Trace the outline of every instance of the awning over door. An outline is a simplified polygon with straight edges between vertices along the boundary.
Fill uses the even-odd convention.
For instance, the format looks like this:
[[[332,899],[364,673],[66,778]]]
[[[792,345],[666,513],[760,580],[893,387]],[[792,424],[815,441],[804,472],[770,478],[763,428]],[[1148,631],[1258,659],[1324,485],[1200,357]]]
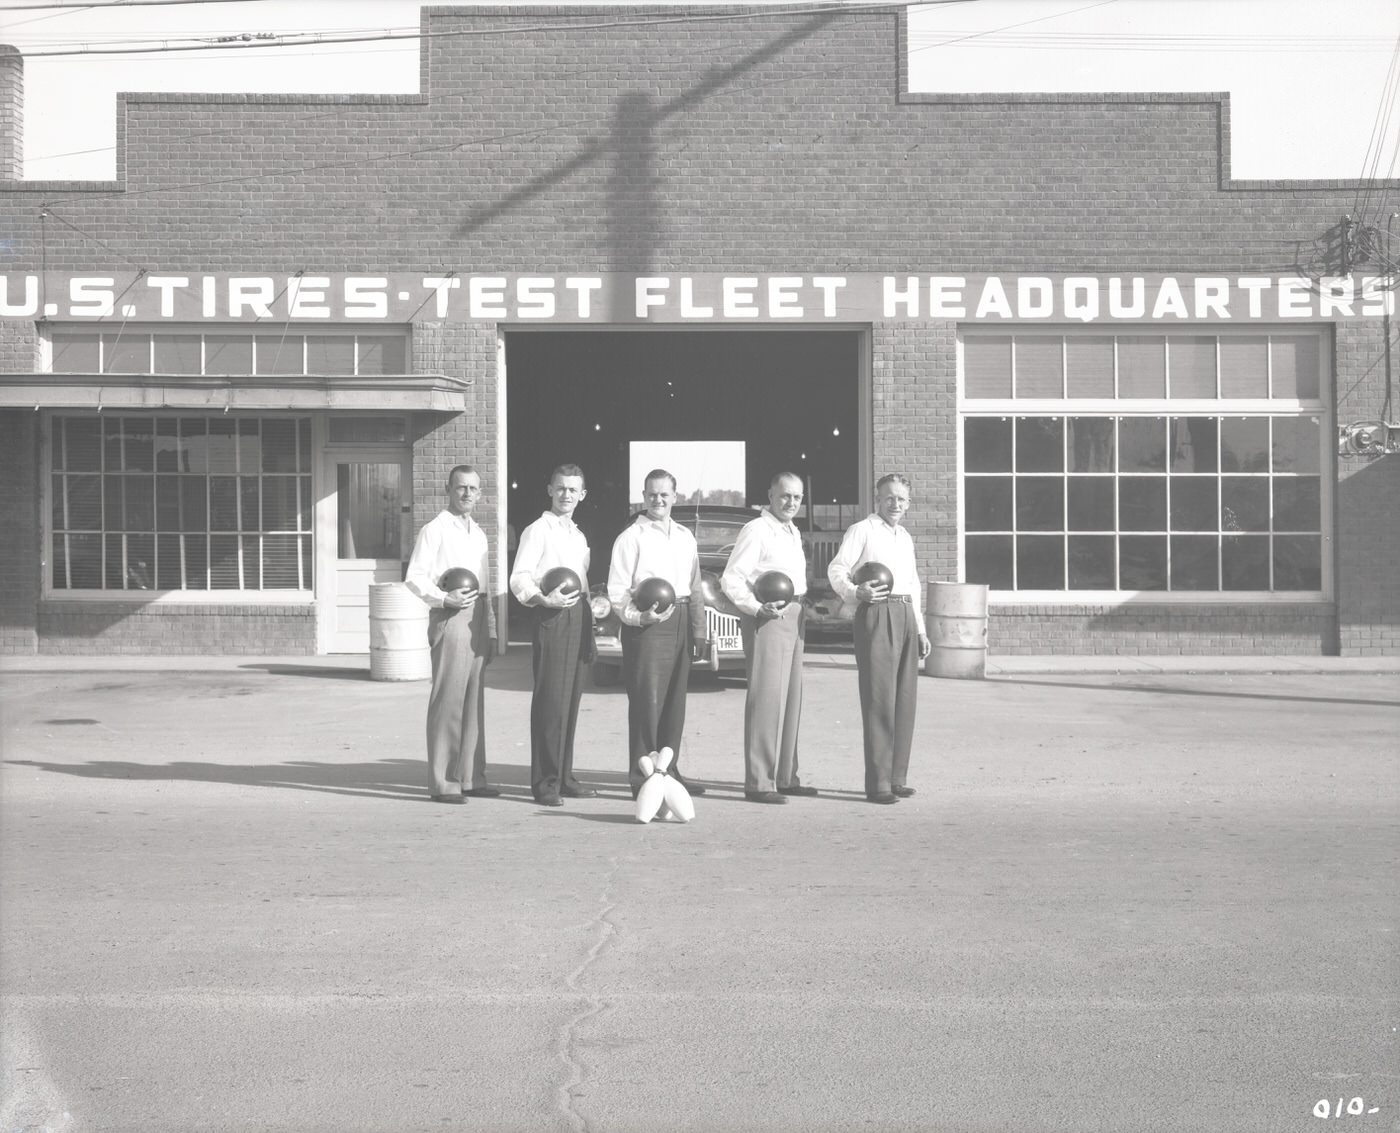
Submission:
[[[444,375],[334,376],[241,375],[226,377],[177,375],[63,374],[0,374],[0,407],[122,409],[243,410],[312,409],[462,412],[469,381]]]

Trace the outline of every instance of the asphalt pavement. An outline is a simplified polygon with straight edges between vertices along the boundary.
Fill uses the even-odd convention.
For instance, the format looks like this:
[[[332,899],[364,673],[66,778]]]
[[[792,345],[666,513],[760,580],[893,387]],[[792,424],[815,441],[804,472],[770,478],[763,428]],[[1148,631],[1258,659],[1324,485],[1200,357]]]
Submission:
[[[535,806],[528,789],[529,652],[515,646],[492,667],[487,709],[490,774],[505,794],[450,808],[427,801],[422,735],[427,683],[370,681],[365,658],[8,658],[0,666],[0,980],[4,1086],[0,1130],[239,1130],[879,1131],[1206,1130],[1400,1129],[1400,887],[1400,664],[1389,658],[991,658],[986,681],[922,679],[910,799],[884,808],[864,802],[854,661],[847,652],[815,652],[807,665],[800,771],[819,797],[760,807],[742,798],[742,682],[697,675],[691,686],[685,764],[709,788],[692,823],[636,823],[626,783],[626,694],[611,688],[584,694],[576,766],[603,794],[553,811]]]

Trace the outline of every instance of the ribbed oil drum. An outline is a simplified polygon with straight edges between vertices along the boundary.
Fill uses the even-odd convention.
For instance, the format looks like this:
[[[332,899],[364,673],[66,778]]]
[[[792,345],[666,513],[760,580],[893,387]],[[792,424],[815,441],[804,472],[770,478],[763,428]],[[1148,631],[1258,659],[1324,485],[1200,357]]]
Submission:
[[[401,582],[370,584],[369,589],[370,674],[372,680],[395,681],[421,680],[431,677],[431,662],[427,637],[428,607]]]
[[[927,628],[931,649],[923,670],[929,676],[965,679],[985,679],[987,635],[987,585],[931,581],[928,585]]]

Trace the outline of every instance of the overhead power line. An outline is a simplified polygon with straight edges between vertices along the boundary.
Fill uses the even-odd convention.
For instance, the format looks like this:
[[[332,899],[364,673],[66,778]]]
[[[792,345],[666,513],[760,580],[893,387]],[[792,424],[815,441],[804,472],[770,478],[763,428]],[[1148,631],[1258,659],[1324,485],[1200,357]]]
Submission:
[[[62,9],[110,10],[132,7],[174,5],[199,5],[256,3],[269,2],[269,0],[117,0],[113,3],[83,3],[74,1],[70,3],[59,3],[47,2],[27,4],[0,4],[0,11],[20,11]]]
[[[148,39],[130,41],[145,46],[94,46],[24,52],[26,58],[46,58],[94,55],[151,54],[219,50],[240,50],[382,42],[395,40],[514,35],[525,33],[576,29],[585,31],[704,22],[732,22],[798,15],[883,13],[908,4],[895,3],[847,4],[825,3],[790,7],[757,7],[745,10],[723,10],[712,14],[690,11],[671,16],[653,15],[631,19],[611,19],[582,24],[545,24],[472,28],[424,32],[417,28],[399,31],[387,29],[370,34],[309,32],[248,32],[191,45],[172,45],[168,36],[158,41]],[[920,7],[973,3],[977,0],[919,0]],[[144,0],[155,4],[168,0]],[[1117,0],[1099,0],[1110,4]]]

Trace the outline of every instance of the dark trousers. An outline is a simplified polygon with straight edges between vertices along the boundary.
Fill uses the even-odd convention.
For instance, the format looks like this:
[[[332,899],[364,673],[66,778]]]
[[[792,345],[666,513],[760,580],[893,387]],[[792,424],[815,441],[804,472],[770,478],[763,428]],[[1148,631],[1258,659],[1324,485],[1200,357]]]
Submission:
[[[536,798],[559,793],[562,788],[572,788],[578,785],[573,773],[574,739],[584,678],[584,666],[581,659],[585,633],[591,631],[587,605],[581,601],[566,609],[537,608],[532,640],[533,692],[531,707],[531,788]]]
[[[805,612],[800,607],[779,618],[759,622],[753,616],[740,616],[748,683],[745,705],[745,791],[756,792],[799,786],[797,749],[802,703]]]
[[[456,794],[460,790],[486,786],[483,659],[482,654],[486,641],[486,607],[480,600],[470,609],[430,609],[427,632],[433,676],[427,715],[427,749],[432,794]]]
[[[858,669],[858,683],[863,722],[866,795],[889,793],[893,787],[906,785],[915,718],[919,668],[917,627],[912,608],[904,602],[879,602],[859,605],[854,620],[854,646]]]
[[[629,783],[634,798],[645,780],[639,765],[640,758],[667,746],[673,749],[672,772],[679,774],[680,748],[685,722],[687,685],[691,666],[690,618],[686,604],[678,604],[676,611],[665,621],[644,627],[623,626],[621,632],[624,678],[628,696],[629,734]]]

